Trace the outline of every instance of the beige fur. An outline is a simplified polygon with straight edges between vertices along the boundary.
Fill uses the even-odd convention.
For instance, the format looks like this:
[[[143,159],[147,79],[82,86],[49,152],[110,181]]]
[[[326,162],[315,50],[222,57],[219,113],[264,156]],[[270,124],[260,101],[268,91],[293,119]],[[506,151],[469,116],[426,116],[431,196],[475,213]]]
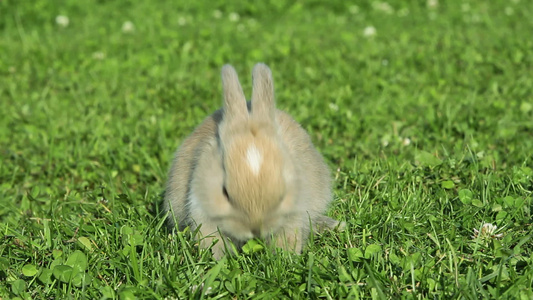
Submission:
[[[340,223],[323,215],[332,197],[330,172],[322,157],[315,149],[307,133],[287,114],[275,108],[273,81],[270,69],[265,64],[257,64],[253,70],[253,88],[251,101],[247,104],[235,70],[229,65],[223,66],[222,73],[224,96],[223,108],[204,120],[183,143],[176,153],[170,172],[162,210],[169,212],[168,225],[174,229],[176,220],[180,229],[190,226],[193,230],[200,226],[201,247],[209,247],[215,239],[229,238],[238,244],[255,237],[264,238],[278,246],[300,253],[310,231],[310,222],[316,231],[337,227]],[[224,242],[220,241],[212,246],[213,255],[218,259],[224,255]],[[251,146],[255,147],[253,157],[261,162],[258,168],[251,167],[248,152]]]

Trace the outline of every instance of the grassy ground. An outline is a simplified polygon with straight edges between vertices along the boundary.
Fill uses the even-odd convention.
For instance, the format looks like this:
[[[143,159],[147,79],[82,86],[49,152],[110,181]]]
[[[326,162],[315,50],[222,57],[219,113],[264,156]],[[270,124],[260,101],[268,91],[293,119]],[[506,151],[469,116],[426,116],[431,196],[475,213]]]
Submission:
[[[0,297],[29,299],[100,298],[327,298],[496,298],[533,299],[533,241],[532,237],[533,141],[533,7],[529,1],[430,1],[358,2],[358,7],[345,1],[260,1],[240,3],[177,1],[28,1],[0,0]],[[284,253],[273,255],[259,244],[249,244],[244,254],[215,262],[207,251],[199,251],[185,232],[170,237],[153,213],[163,188],[173,151],[198,123],[221,105],[220,67],[231,62],[240,73],[245,90],[249,90],[252,64],[261,61],[271,66],[276,84],[278,106],[290,112],[308,131],[330,165],[335,177],[335,201],[328,214],[348,223],[347,231],[315,236],[301,256]]]

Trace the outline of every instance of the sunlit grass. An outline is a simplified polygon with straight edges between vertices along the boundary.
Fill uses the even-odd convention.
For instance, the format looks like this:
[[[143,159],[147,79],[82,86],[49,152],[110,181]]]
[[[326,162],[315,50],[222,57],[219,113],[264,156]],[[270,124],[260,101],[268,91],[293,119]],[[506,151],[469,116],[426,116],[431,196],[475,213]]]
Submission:
[[[350,4],[344,1],[273,1],[238,3],[167,2],[153,1],[85,3],[77,1],[0,1],[0,203],[0,297],[29,299],[108,298],[338,298],[533,298],[532,223],[533,71],[532,8],[528,1],[384,1]],[[306,128],[331,167],[335,182],[335,200],[328,214],[347,223],[347,231],[312,237],[302,256],[284,252],[273,253],[258,240],[248,245],[240,255],[214,262],[209,251],[198,250],[188,231],[169,236],[156,212],[174,150],[196,125],[221,105],[220,67],[227,62],[236,66],[245,90],[250,90],[250,69],[260,60],[272,67],[278,104]]]

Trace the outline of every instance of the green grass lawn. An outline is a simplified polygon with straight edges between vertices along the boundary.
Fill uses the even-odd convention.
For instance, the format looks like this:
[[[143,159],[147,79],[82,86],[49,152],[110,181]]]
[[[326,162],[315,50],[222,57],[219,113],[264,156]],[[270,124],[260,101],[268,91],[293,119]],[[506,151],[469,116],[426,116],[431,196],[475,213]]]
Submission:
[[[42,299],[97,298],[213,298],[234,299],[325,298],[533,299],[533,17],[531,1],[393,1],[389,2],[309,1],[149,1],[3,0],[0,9],[0,298]],[[251,69],[257,61],[270,65],[276,85],[278,107],[289,112],[307,130],[332,169],[335,181],[335,200],[327,215],[347,222],[347,231],[314,236],[302,255],[271,251],[259,241],[249,242],[241,254],[216,262],[208,251],[199,250],[187,231],[170,236],[156,214],[174,150],[196,125],[221,106],[220,68],[230,62],[238,70],[245,91],[251,91]]]

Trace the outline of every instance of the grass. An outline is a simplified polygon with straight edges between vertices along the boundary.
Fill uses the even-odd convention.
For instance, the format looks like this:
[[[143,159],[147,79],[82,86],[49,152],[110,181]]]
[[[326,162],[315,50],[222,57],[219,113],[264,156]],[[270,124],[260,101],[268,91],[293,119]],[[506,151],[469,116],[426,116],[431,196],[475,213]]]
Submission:
[[[364,298],[533,299],[533,199],[533,39],[533,8],[528,1],[441,1],[433,8],[424,1],[390,1],[387,5],[365,1],[356,6],[345,1],[270,1],[241,3],[168,1],[4,1],[0,2],[0,216],[0,298],[41,299],[88,298],[259,298]],[[267,251],[258,240],[250,242],[242,254],[215,262],[207,251],[199,251],[187,232],[169,235],[155,214],[174,150],[201,120],[221,105],[220,67],[231,62],[240,73],[245,90],[250,91],[250,74],[253,64],[261,60],[273,69],[278,106],[292,114],[308,131],[330,165],[335,178],[335,200],[328,215],[347,222],[347,231],[315,236],[301,256]],[[70,22],[65,27],[55,21],[57,16],[67,16]],[[485,222],[498,226],[494,233],[481,228]],[[126,20],[134,23],[133,31],[121,30]],[[377,30],[373,36],[363,35],[369,25]]]

